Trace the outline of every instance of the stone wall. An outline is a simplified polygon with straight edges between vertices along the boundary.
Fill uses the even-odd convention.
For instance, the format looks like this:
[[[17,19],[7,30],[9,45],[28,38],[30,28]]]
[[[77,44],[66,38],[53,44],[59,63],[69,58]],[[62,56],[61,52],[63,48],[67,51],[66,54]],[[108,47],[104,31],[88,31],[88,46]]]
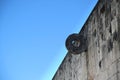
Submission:
[[[90,15],[83,27],[79,34],[81,34],[85,37],[87,38],[87,51],[76,55],[69,53],[67,54],[59,68],[53,78],[53,80],[120,80],[120,0],[99,0],[97,4]]]

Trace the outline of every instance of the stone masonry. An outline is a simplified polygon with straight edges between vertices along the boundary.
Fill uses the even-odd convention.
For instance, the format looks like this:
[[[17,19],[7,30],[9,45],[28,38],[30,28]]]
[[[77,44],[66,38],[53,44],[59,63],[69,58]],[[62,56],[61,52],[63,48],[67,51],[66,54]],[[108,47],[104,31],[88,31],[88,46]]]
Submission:
[[[99,0],[89,17],[83,27],[79,33],[85,37],[86,37],[88,43],[87,44],[87,51],[80,53],[75,55],[68,52],[68,53],[61,64],[52,80],[120,80],[120,0]]]

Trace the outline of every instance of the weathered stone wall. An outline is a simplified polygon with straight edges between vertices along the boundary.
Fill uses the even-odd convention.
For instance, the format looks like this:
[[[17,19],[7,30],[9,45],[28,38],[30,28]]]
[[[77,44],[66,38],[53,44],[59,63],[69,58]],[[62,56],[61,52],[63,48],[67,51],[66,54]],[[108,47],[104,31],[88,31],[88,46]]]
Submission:
[[[87,51],[76,55],[68,53],[60,66],[58,70],[53,78],[53,80],[120,80],[120,0],[99,0],[97,4],[87,20],[79,34],[85,35],[83,36],[86,37],[88,42],[87,45],[88,46]]]

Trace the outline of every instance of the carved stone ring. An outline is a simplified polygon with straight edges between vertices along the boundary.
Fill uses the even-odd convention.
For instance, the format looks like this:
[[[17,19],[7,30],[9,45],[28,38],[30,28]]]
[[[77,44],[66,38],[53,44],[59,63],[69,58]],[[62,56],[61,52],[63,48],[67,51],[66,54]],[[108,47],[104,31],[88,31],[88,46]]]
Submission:
[[[82,35],[74,33],[74,34],[69,35],[67,39],[66,38],[66,43],[65,44],[68,51],[69,52],[74,54],[78,54],[86,50],[86,41]]]

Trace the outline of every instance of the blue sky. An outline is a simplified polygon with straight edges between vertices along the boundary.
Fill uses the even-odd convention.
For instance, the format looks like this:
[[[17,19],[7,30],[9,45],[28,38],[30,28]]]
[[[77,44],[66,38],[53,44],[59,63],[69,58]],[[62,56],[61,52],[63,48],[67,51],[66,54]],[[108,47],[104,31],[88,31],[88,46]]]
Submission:
[[[69,34],[74,33],[78,33],[88,17],[93,8],[97,2],[97,0],[0,0],[0,80],[51,80],[55,73],[65,56],[67,52],[67,51],[64,45],[65,45],[65,41]]]

